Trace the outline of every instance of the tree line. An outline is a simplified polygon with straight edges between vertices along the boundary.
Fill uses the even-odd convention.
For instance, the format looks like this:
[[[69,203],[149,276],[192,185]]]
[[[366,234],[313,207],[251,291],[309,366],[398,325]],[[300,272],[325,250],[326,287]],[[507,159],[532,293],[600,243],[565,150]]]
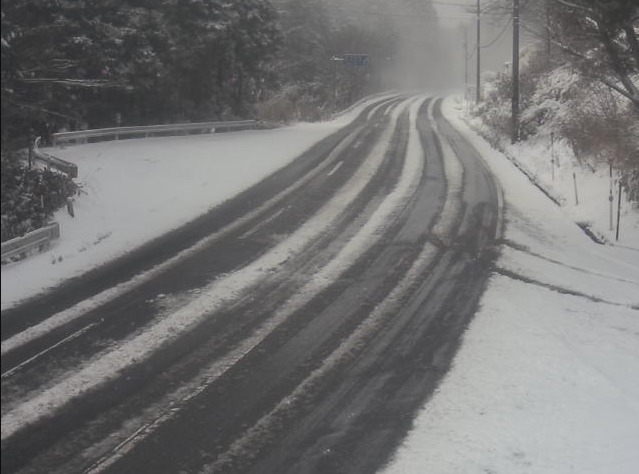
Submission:
[[[266,0],[243,0],[239,2],[212,0],[2,0],[2,143],[9,143],[30,127],[36,128],[36,132],[46,133],[45,127],[76,129],[85,126],[97,127],[124,124],[161,123],[179,120],[195,120],[214,117],[243,115],[245,104],[255,97],[268,79],[268,64],[282,40],[274,8]]]
[[[43,225],[77,188],[71,181],[25,165],[18,152],[31,146],[38,135],[45,145],[52,133],[61,130],[264,117],[272,120],[318,119],[384,86],[381,66],[394,55],[397,29],[388,13],[394,3],[402,3],[406,0],[349,0],[378,14],[359,18],[323,0],[2,0],[1,79],[2,241]],[[370,68],[347,68],[333,59],[344,53],[368,53],[372,59]]]
[[[256,115],[255,105],[284,96],[294,102],[302,99],[318,110],[350,101],[380,86],[380,69],[345,70],[329,60],[332,56],[349,51],[365,52],[376,58],[389,58],[393,53],[395,27],[382,15],[376,24],[355,22],[322,0],[67,0],[2,0],[2,143],[4,149],[23,146],[29,129],[44,137],[56,130],[240,118]]]

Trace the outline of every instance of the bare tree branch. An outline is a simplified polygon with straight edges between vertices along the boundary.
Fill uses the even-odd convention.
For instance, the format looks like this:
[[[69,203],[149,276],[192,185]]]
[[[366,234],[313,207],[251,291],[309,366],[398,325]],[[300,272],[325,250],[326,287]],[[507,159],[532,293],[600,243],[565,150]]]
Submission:
[[[582,5],[571,2],[567,0],[554,0],[555,2],[570,8],[572,8],[584,11],[589,13],[593,13],[593,11],[587,7],[586,7]]]
[[[21,109],[42,113],[46,115],[54,116],[75,122],[79,122],[79,118],[67,115],[47,109],[47,108],[24,103],[13,100],[6,97],[2,97],[2,100],[8,102],[17,107]]]
[[[109,81],[94,79],[85,79],[41,78],[26,78],[21,81],[28,84],[48,84],[68,86],[83,88],[126,88],[126,83],[122,81]]]
[[[618,86],[611,81],[607,78],[603,77],[597,77],[603,84],[625,97],[632,102],[635,108],[639,114],[639,94],[631,95],[627,90],[623,88]]]
[[[639,41],[632,22],[628,22],[623,25],[624,32],[630,46],[635,63],[635,67],[639,68]]]

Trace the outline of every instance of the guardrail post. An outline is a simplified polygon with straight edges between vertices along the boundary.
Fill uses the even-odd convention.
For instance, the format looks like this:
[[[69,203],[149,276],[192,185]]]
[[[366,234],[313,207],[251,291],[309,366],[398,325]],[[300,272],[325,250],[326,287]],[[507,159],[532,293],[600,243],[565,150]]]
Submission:
[[[17,256],[23,258],[36,249],[40,251],[49,247],[52,240],[59,238],[60,234],[59,224],[54,222],[42,228],[30,232],[25,235],[2,243],[2,262],[7,261]]]
[[[69,215],[73,218],[75,217],[75,215],[73,201],[71,198],[67,198],[67,211]]]
[[[119,128],[121,124],[121,113],[119,112],[118,111],[115,115],[115,120],[116,128]],[[116,141],[119,140],[119,134],[116,133],[115,135],[115,139]]]
[[[32,128],[30,128],[29,131],[29,136],[28,163],[28,169],[32,169],[34,151],[35,147],[35,140],[34,133]]]

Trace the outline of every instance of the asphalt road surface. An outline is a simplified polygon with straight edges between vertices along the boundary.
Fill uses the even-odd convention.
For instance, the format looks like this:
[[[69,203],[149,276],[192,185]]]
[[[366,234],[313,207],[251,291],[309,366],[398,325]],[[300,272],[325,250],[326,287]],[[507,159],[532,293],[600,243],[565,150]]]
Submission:
[[[386,463],[447,370],[469,320],[473,316],[497,251],[494,243],[500,231],[500,190],[472,147],[441,117],[441,100],[416,96],[383,97],[370,104],[352,124],[321,142],[285,168],[188,225],[78,279],[2,314],[2,473],[371,473]]]

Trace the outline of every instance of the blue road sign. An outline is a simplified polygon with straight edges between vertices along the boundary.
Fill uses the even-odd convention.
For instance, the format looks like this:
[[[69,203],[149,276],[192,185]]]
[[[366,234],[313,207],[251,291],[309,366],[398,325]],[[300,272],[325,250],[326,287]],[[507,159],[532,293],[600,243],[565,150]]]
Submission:
[[[356,66],[369,66],[369,54],[344,54],[343,57],[344,63],[349,65]]]

